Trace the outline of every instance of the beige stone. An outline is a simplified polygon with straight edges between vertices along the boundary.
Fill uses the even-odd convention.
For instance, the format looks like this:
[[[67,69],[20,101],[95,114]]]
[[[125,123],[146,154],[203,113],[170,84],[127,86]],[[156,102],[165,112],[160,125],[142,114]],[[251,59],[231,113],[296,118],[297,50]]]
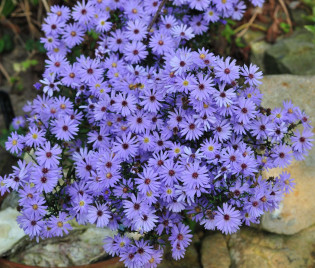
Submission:
[[[229,268],[231,264],[231,262],[225,238],[221,233],[216,233],[205,237],[203,241],[202,240],[201,257],[201,261],[203,268]]]
[[[264,173],[264,177],[279,175],[283,170],[287,170],[295,180],[296,184],[294,192],[286,196],[281,204],[279,209],[271,213],[265,214],[262,218],[261,225],[264,230],[280,234],[294,234],[315,223],[315,196],[314,192],[315,186],[315,147],[314,147],[304,161],[294,162],[286,169],[274,169],[268,172]],[[315,123],[315,76],[274,75],[265,77],[260,91],[264,94],[262,106],[273,108],[282,105],[283,100],[287,100],[291,99],[293,103],[301,108],[309,115],[312,122]]]
[[[229,250],[232,262],[232,267],[239,268],[283,268],[314,267],[315,265],[314,253],[315,241],[315,226],[306,229],[298,234],[290,236],[273,234],[245,227],[235,234],[232,235],[228,242]]]

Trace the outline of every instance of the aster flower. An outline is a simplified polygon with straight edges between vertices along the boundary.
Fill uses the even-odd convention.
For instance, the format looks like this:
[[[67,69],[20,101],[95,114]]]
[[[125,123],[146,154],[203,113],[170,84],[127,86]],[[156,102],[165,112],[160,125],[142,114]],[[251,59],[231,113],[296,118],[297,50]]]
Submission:
[[[275,165],[283,168],[287,166],[291,163],[292,159],[292,155],[291,148],[283,144],[278,146],[273,150],[271,156],[273,159]]]
[[[214,69],[216,74],[220,79],[223,82],[230,84],[235,80],[239,78],[239,68],[240,67],[236,66],[236,61],[234,60],[230,61],[231,59],[232,58],[228,57],[224,60],[220,59],[221,60],[218,60],[216,65]]]
[[[51,131],[52,131],[53,134],[55,134],[58,140],[63,140],[68,141],[74,138],[74,137],[77,133],[79,129],[78,128],[78,123],[72,120],[70,116],[63,116],[65,117],[61,117],[55,120]]]
[[[195,140],[199,138],[202,134],[203,133],[200,124],[197,124],[196,120],[191,116],[186,116],[184,120],[180,125],[182,129],[181,132],[181,134],[186,136],[186,139],[191,140]]]
[[[133,41],[133,42],[126,44],[125,49],[124,47],[125,53],[125,59],[131,63],[134,64],[134,63],[138,63],[142,60],[145,59],[148,54],[148,53],[144,44],[138,41]]]
[[[46,167],[47,168],[51,168],[58,166],[60,157],[57,155],[60,155],[62,151],[59,147],[58,145],[53,145],[55,146],[51,147],[50,141],[46,141],[44,145],[36,151],[37,160],[39,164]]]
[[[24,230],[26,234],[33,238],[40,235],[41,232],[44,226],[44,223],[41,216],[32,214],[24,214],[19,216],[18,215],[17,221],[22,229]]]
[[[244,98],[240,98],[238,104],[239,105],[235,107],[236,113],[237,111],[236,116],[239,122],[243,122],[241,123],[246,124],[252,119],[255,118],[255,117],[257,113],[255,109],[256,109],[256,107],[254,103],[250,100]]]
[[[192,39],[195,35],[194,36],[193,30],[190,26],[189,28],[186,24],[182,24],[173,27],[171,32],[174,37],[181,39],[188,40]]]
[[[17,132],[12,132],[11,135],[5,143],[5,148],[12,153],[13,153],[17,154],[21,152],[24,147],[24,140],[22,136],[17,134]]]
[[[94,224],[96,223],[96,227],[100,227],[100,228],[104,227],[108,224],[110,216],[107,206],[104,204],[98,204],[97,202],[95,206],[90,206],[88,212],[89,223]]]
[[[200,165],[200,163],[196,161],[196,162],[188,166],[186,171],[183,174],[183,181],[185,186],[192,190],[196,188],[197,187],[204,187],[208,188],[209,180],[207,168],[204,166]]]
[[[138,147],[137,142],[137,138],[131,136],[131,133],[127,134],[129,135],[123,135],[122,138],[117,138],[117,141],[114,143],[113,152],[117,153],[118,156],[125,160],[126,159],[129,157],[133,157],[136,155]]]
[[[135,97],[131,94],[123,94],[119,93],[115,98],[115,102],[113,106],[113,107],[116,111],[120,113],[124,116],[130,115],[131,113],[135,111],[136,107],[136,101]]]
[[[304,152],[311,149],[313,145],[312,143],[313,139],[309,137],[311,137],[314,135],[311,130],[305,129],[307,130],[303,130],[302,135],[298,130],[294,132],[294,136],[291,138],[292,144],[293,142],[292,148],[296,151],[300,152]]]
[[[181,223],[179,223],[177,227],[175,224],[172,228],[171,233],[171,237],[170,235],[169,239],[173,248],[177,248],[182,250],[188,247],[191,241],[192,235],[188,232],[190,231],[188,227],[185,225]]]
[[[62,236],[69,233],[69,230],[73,230],[72,229],[71,225],[66,221],[70,220],[67,214],[63,212],[59,212],[58,217],[52,216],[49,221],[48,224],[49,228],[50,228],[52,233],[56,236]]]
[[[216,227],[224,233],[229,234],[233,233],[237,230],[238,230],[241,224],[241,216],[239,211],[235,210],[232,206],[227,204],[228,203],[224,203],[222,208],[218,207],[218,210],[216,216]]]

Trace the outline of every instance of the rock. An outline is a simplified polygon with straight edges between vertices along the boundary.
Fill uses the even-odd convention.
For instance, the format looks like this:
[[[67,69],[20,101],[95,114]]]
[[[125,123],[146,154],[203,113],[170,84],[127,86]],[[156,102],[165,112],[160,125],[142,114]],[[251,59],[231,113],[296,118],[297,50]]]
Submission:
[[[17,192],[13,191],[6,196],[3,201],[0,205],[1,210],[4,210],[8,208],[12,208],[16,210],[17,207],[19,203],[18,204],[19,198],[19,194]]]
[[[171,248],[167,247],[164,254],[161,264],[157,267],[162,268],[200,268],[201,266],[199,262],[199,256],[196,248],[193,242],[187,249],[184,258],[177,261],[172,258]]]
[[[204,238],[201,249],[201,261],[203,268],[229,268],[231,264],[230,256],[229,253],[225,239],[225,237],[220,233],[215,233]]]
[[[267,74],[291,74],[306,75],[315,74],[315,67],[314,63],[315,59],[315,52],[314,35],[303,28],[294,32],[290,37],[284,38],[276,42],[276,43],[266,50],[266,54],[264,59],[265,67]]]
[[[229,250],[232,262],[232,267],[250,268],[254,267],[265,268],[275,268],[284,267],[288,268],[307,267],[314,267],[315,263],[314,255],[315,241],[315,226],[314,226],[296,235],[286,236],[268,233],[245,227],[235,234],[232,235],[228,242]]]
[[[18,241],[25,235],[23,230],[19,228],[19,227],[16,221],[16,218],[19,214],[16,209],[8,208],[0,212],[0,255],[1,255],[7,251]]]
[[[271,45],[264,40],[265,39],[265,35],[262,31],[258,31],[248,30],[244,36],[243,38],[245,43],[251,47],[250,60],[253,64],[256,64],[264,73],[265,71],[264,62],[264,58],[265,52]]]
[[[294,234],[310,226],[315,223],[315,197],[314,193],[315,185],[315,148],[314,146],[304,161],[299,162],[295,161],[286,169],[273,169],[268,172],[264,173],[264,177],[279,175],[283,170],[287,170],[295,180],[296,184],[294,192],[285,197],[279,209],[271,213],[267,213],[262,217],[261,226],[264,230],[280,234]],[[313,111],[315,104],[315,76],[302,76],[280,75],[274,76],[266,76],[260,89],[264,95],[262,106],[272,108],[282,105],[282,101],[290,99],[310,116],[311,121],[315,123],[315,115]]]
[[[107,236],[113,235],[113,232],[108,229],[102,229],[93,227],[83,228],[76,229],[70,232],[70,234],[64,237],[60,237],[43,240],[38,243],[34,241],[29,242],[25,248],[25,241],[20,242],[24,248],[16,249],[16,253],[8,257],[10,261],[21,263],[28,265],[48,267],[65,267],[75,265],[84,265],[105,259],[108,255],[103,248],[103,239]]]
[[[267,41],[261,40],[263,41],[254,42],[251,44],[251,48],[250,61],[251,62],[259,67],[261,71],[263,71],[264,74],[266,72],[264,62],[265,53],[267,49],[272,45],[266,42]]]

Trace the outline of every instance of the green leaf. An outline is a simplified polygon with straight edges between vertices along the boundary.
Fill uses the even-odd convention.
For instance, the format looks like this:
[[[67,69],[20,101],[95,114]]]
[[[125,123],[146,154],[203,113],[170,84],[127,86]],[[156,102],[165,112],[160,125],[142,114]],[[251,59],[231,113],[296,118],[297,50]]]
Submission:
[[[241,38],[242,37],[239,37],[235,39],[235,43],[237,47],[244,48],[246,46],[243,42]]]
[[[3,52],[5,47],[5,43],[3,39],[0,39],[0,53],[2,53]]]
[[[280,25],[281,30],[282,29],[284,33],[289,33],[290,31],[290,25],[284,22],[281,22]]]
[[[304,28],[311,32],[315,34],[315,26],[311,25],[307,25],[303,26],[306,27]]]
[[[3,15],[5,17],[9,16],[13,11],[15,9],[15,5],[13,1],[11,0],[4,0],[5,2],[4,6],[0,15]]]

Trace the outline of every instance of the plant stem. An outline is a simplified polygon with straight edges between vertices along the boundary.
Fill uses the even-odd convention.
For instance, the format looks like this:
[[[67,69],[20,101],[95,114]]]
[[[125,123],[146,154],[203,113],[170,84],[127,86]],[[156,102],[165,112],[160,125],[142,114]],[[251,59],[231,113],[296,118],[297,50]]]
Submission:
[[[153,25],[157,19],[163,7],[167,1],[168,0],[163,0],[160,4],[157,11],[149,25],[147,29],[147,30],[149,33]]]

